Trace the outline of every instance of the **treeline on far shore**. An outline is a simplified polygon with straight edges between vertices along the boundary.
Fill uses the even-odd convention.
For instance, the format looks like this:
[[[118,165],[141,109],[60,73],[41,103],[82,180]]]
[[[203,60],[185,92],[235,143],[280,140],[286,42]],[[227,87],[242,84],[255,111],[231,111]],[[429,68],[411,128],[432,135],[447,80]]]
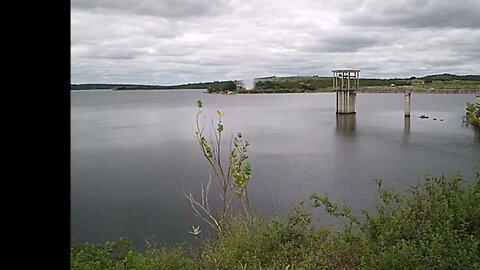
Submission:
[[[480,88],[480,75],[465,75],[439,74],[421,77],[399,78],[382,79],[378,78],[360,78],[360,86],[364,87],[377,86],[403,86],[443,88]],[[273,76],[254,79],[256,88],[246,91],[250,93],[274,93],[297,92],[311,92],[332,91],[332,77],[312,75],[314,76],[301,76],[281,77]],[[234,92],[242,92],[242,90],[246,90],[241,80],[229,80],[225,81],[220,81],[180,84],[178,85],[152,85],[130,84],[71,84],[71,90],[152,90],[175,89],[206,89],[210,93],[233,91]]]
[[[155,90],[178,89],[206,89],[212,83],[196,83],[192,84],[188,84],[176,85],[165,86],[157,85],[147,85],[125,84],[71,84],[70,90]]]

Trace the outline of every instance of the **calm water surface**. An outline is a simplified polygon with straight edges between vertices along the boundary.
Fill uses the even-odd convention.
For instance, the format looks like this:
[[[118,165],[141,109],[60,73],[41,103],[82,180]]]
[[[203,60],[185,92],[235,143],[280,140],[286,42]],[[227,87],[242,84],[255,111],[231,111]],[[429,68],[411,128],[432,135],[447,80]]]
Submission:
[[[480,162],[480,137],[469,127],[462,126],[461,118],[467,101],[473,102],[475,95],[413,94],[412,99],[412,118],[406,122],[403,116],[403,94],[357,94],[357,115],[337,118],[335,114],[335,95],[331,93],[299,94],[227,95],[208,95],[199,90],[173,91],[71,92],[71,238],[93,242],[102,242],[126,236],[137,245],[142,245],[144,237],[153,237],[159,242],[171,243],[186,240],[192,225],[204,225],[193,213],[183,194],[183,189],[199,194],[200,183],[209,181],[209,168],[194,140],[194,127],[197,99],[204,100],[206,114],[212,117],[217,109],[224,110],[225,134],[234,134],[240,130],[251,143],[250,152],[253,174],[250,190],[250,199],[257,214],[270,216],[287,214],[295,203],[315,192],[329,194],[331,198],[352,204],[355,211],[375,204],[375,186],[372,179],[383,178],[386,184],[403,190],[419,181],[427,170],[434,174],[462,171],[464,176],[472,178],[474,165]],[[332,221],[317,209],[318,222],[325,224]],[[430,119],[418,119],[419,114],[428,114]]]

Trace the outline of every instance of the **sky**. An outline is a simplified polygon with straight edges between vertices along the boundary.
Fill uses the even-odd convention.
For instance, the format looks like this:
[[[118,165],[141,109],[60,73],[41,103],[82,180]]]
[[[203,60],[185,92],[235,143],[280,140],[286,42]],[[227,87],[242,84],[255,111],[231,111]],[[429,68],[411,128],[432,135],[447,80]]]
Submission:
[[[348,68],[361,69],[360,77],[377,78],[407,77],[443,73],[463,75],[480,73],[480,0],[315,0],[71,0],[71,83],[121,83],[166,85],[220,80],[244,80],[267,76],[284,76],[307,75],[331,76],[331,69]]]

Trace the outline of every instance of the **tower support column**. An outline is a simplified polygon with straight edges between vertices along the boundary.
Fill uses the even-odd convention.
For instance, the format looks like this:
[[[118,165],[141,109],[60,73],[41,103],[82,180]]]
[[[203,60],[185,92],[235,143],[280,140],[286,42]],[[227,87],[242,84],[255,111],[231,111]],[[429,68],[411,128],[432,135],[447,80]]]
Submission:
[[[405,91],[405,117],[410,117],[411,109],[411,92],[409,91]]]

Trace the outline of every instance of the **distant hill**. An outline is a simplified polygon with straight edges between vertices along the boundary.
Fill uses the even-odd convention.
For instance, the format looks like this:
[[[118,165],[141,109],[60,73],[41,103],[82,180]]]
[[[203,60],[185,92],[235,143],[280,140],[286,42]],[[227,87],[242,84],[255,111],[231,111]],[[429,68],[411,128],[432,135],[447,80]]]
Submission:
[[[122,87],[151,87],[153,86],[144,85],[140,85],[120,84],[71,84],[71,90],[89,90],[116,89]]]
[[[145,90],[168,89],[176,89],[180,88],[185,89],[195,89],[199,84],[190,84],[171,86],[149,85],[126,84],[71,84],[71,90],[99,90],[103,89],[120,90]]]
[[[440,74],[430,75],[418,78],[418,79],[429,80],[433,81],[436,80],[448,81],[451,80],[465,80],[476,81],[480,81],[480,75],[457,75],[445,73],[444,74]]]
[[[234,83],[234,81],[214,81],[212,82],[190,83],[186,84],[162,86],[160,85],[151,85],[129,84],[71,84],[70,90],[109,90],[107,89],[116,90],[152,90],[175,89],[207,89],[210,87],[216,88],[224,85],[228,83]]]

